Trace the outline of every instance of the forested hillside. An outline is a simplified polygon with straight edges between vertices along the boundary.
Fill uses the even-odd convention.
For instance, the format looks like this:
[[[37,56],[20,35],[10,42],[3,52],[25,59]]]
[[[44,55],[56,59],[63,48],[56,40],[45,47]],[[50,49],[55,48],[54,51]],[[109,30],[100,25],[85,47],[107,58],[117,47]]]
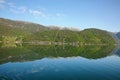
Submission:
[[[13,37],[21,37],[24,42],[37,41],[42,41],[59,42],[78,42],[82,44],[114,44],[115,42],[113,38],[111,37],[107,31],[96,29],[87,29],[80,31],[73,31],[69,29],[63,29],[48,27],[38,24],[27,22],[21,21],[17,21],[1,18],[0,19],[0,41],[4,40],[4,36]]]

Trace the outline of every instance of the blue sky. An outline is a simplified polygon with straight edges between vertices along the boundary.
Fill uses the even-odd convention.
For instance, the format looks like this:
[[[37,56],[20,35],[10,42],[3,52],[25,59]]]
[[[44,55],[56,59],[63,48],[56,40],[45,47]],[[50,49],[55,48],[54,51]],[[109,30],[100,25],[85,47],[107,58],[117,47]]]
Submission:
[[[5,18],[13,19],[14,20],[21,20],[26,21],[33,22],[45,25],[55,25],[60,26],[77,28],[81,30],[88,28],[97,28],[114,32],[116,32],[120,31],[120,0],[0,0],[0,17]]]

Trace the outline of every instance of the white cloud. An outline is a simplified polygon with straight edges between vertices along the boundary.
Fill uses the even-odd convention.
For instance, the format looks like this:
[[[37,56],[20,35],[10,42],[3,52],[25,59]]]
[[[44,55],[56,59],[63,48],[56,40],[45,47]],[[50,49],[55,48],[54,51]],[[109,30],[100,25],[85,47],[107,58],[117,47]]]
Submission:
[[[13,13],[19,13],[19,11],[15,9],[11,8],[10,7],[10,11]]]
[[[39,10],[31,10],[30,8],[29,12],[30,14],[39,16],[43,17],[47,17],[48,16],[41,11]]]
[[[13,3],[8,3],[9,7],[12,8],[16,8],[15,4]]]
[[[16,13],[23,13],[28,9],[24,6],[19,6],[19,7],[14,4],[16,3],[8,3],[9,9],[11,12]]]
[[[22,6],[17,9],[23,13],[25,12],[27,8],[24,6]]]
[[[11,2],[7,3],[6,4],[8,5],[9,9],[12,13],[18,13],[16,14],[27,13],[33,15],[35,17],[39,18],[40,17],[52,20],[53,19],[57,19],[55,20],[59,19],[62,19],[65,15],[61,13],[57,12],[59,13],[50,13],[48,14],[47,9],[46,8],[36,9],[30,9],[25,6],[16,6],[16,4]],[[1,0],[1,3],[3,3],[5,2]],[[47,13],[45,13],[43,12],[47,12]]]
[[[4,8],[4,6],[5,0],[0,0],[0,8]]]
[[[58,13],[56,13],[57,18],[58,17],[60,17],[64,16],[64,14]]]
[[[26,9],[26,7],[22,6],[20,7],[16,8],[18,7],[14,8],[10,8],[10,11],[14,13],[25,13]]]

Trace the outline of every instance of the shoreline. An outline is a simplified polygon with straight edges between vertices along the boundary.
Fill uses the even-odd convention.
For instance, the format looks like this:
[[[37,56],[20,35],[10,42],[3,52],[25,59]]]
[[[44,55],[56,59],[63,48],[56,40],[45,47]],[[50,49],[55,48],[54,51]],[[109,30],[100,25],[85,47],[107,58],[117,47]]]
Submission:
[[[104,45],[102,46],[107,45],[111,45],[120,46],[120,44],[114,44],[100,43],[85,43],[77,41],[78,42],[58,42],[44,41],[37,41],[23,42],[18,41],[12,42],[10,43],[9,41],[4,43],[7,44],[11,44],[12,43],[13,44],[25,44],[38,45],[69,45],[76,46],[89,45],[87,46],[92,45]],[[3,41],[0,41],[1,44]]]

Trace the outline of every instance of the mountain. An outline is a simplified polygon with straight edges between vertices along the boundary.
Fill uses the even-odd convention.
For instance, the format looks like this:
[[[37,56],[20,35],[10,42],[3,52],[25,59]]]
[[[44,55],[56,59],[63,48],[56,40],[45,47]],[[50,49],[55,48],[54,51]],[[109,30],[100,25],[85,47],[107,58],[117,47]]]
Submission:
[[[12,20],[3,18],[0,18],[0,41],[2,38],[2,36],[21,36],[26,37],[34,33],[35,32],[42,30],[42,31],[47,29],[49,29],[44,26],[39,24],[29,22],[21,21]]]
[[[45,26],[39,24],[28,22],[22,21],[12,20],[8,19],[0,18],[0,23],[1,25],[5,25],[7,27],[18,29],[23,30],[27,30],[32,32],[46,29]]]
[[[109,33],[113,39],[114,39],[117,44],[120,44],[120,40],[117,36],[116,33],[110,32]]]
[[[87,29],[80,31],[76,30],[75,32],[75,30],[71,30],[67,28],[65,28],[61,29],[53,26],[54,27],[46,27],[46,26],[34,23],[21,21],[12,20],[8,19],[0,18],[0,41],[6,41],[11,40],[11,42],[19,39],[22,38],[22,40],[26,42],[30,42],[33,41],[33,42],[37,41],[37,42],[41,41],[58,42],[63,42],[61,43],[70,42],[68,43],[72,42],[73,43],[80,42],[80,44],[114,44],[115,42],[115,41],[110,35],[107,31],[102,30],[93,28],[89,29]],[[15,37],[17,36],[18,38]]]
[[[120,40],[120,33],[119,31],[116,35]]]

